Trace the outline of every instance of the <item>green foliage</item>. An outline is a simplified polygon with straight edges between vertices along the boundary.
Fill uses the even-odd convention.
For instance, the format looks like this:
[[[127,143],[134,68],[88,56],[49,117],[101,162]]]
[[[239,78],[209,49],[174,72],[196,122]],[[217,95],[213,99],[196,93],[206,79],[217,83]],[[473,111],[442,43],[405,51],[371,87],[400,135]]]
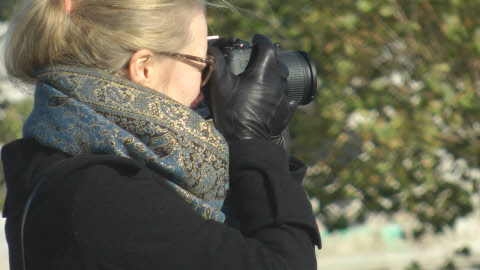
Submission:
[[[0,146],[3,144],[22,137],[22,127],[23,123],[32,109],[33,105],[33,102],[30,98],[25,100],[17,103],[13,103],[6,101],[0,102]],[[3,167],[0,161],[0,185],[4,183]],[[3,206],[3,200],[6,198],[0,197],[0,210]],[[2,94],[2,89],[0,89],[0,97]],[[0,186],[0,190],[5,187]]]
[[[418,262],[415,261],[411,263],[406,269],[407,270],[420,270],[422,269],[418,263]]]
[[[31,111],[33,106],[33,102],[31,99],[27,99],[18,103],[6,103],[0,104],[0,118],[1,122],[0,129],[0,142],[5,143],[22,137],[22,127],[23,123]]]
[[[445,265],[440,268],[442,270],[456,270],[457,268],[454,262],[450,260],[446,262]]]
[[[5,21],[9,20],[12,14],[14,7],[14,5],[20,0],[1,0],[0,3],[0,21]]]
[[[457,249],[455,252],[456,255],[459,255],[463,256],[468,257],[472,255],[472,253],[469,247],[468,246],[464,246],[464,247]]]
[[[297,1],[263,1],[244,0],[231,2],[239,7],[240,15],[227,10],[210,8],[208,20],[212,34],[248,39],[255,33],[265,34],[274,41],[282,43],[287,50],[305,50],[313,57],[323,86],[313,103],[300,109],[291,125],[292,152],[311,165],[305,185],[310,195],[319,199],[322,205],[317,215],[330,230],[339,229],[360,221],[370,212],[394,213],[401,210],[415,214],[422,225],[411,235],[418,236],[430,228],[440,232],[445,226],[452,226],[457,218],[468,214],[472,209],[471,194],[478,192],[479,181],[480,133],[480,105],[478,101],[480,80],[480,3],[476,1],[383,0]]]

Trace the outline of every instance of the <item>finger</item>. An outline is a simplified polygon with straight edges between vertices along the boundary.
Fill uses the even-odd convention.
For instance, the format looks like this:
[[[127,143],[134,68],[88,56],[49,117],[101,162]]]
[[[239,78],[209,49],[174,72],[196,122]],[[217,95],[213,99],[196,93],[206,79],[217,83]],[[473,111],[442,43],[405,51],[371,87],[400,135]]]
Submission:
[[[281,145],[287,154],[288,155],[290,155],[290,135],[288,127],[287,127],[282,131],[281,136]]]
[[[288,99],[289,95],[289,86],[288,81],[285,81],[284,86],[284,94]]]
[[[291,101],[289,101],[289,106],[288,104],[289,110],[290,119],[291,121],[291,119],[295,113],[299,105],[297,101],[293,100]]]
[[[260,48],[263,47],[270,47],[275,48],[275,46],[269,38],[263,35],[259,34],[255,34],[252,39],[252,44]]]
[[[258,68],[266,68],[275,69],[276,63],[276,48],[272,42],[265,36],[256,33],[252,39],[253,46],[251,55],[250,60],[247,66],[246,70],[251,68],[252,66],[256,66],[258,63],[262,66]]]
[[[278,52],[279,51],[284,51],[285,50],[282,44],[278,43],[276,43],[274,44]]]
[[[211,75],[210,80],[210,81],[215,82],[220,81],[225,78],[231,76],[231,74],[230,69],[226,60],[223,52],[217,47],[210,46],[208,49],[207,53],[212,56],[216,58],[216,63]]]
[[[288,113],[283,122],[282,123],[282,127],[284,127],[286,128],[293,118],[297,109],[298,105],[299,104],[295,101],[289,101],[288,108]]]
[[[228,91],[228,87],[221,87],[227,85],[233,85],[236,77],[230,70],[229,66],[225,59],[224,54],[219,48],[215,47],[209,47],[208,54],[216,58],[216,63],[209,80],[205,86],[201,89],[207,101],[208,102],[212,102],[211,99],[222,99],[226,96],[230,94]]]
[[[278,73],[281,78],[286,80],[288,78],[289,74],[289,70],[287,66],[281,61],[277,60],[277,65],[276,69]]]
[[[208,49],[207,54],[212,56],[215,57],[216,61],[216,66],[219,65],[226,65],[226,62],[224,54],[218,47],[213,46],[209,46]]]

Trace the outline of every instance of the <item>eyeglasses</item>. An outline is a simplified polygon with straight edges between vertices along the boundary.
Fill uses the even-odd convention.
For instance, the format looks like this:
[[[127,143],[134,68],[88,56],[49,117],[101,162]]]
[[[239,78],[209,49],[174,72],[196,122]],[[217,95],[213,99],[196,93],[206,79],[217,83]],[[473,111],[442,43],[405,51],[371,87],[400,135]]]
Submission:
[[[207,64],[207,65],[202,71],[202,80],[201,87],[202,87],[207,83],[211,76],[213,70],[216,63],[216,59],[212,56],[207,56],[207,58],[203,58],[195,56],[189,55],[173,52],[156,52],[159,54],[175,57],[188,60],[199,62]]]

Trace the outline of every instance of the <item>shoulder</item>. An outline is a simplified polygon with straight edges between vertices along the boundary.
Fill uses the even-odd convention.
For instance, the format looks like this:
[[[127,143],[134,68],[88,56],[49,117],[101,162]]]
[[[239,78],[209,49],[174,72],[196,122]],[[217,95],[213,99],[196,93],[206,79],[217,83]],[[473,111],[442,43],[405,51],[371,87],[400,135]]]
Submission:
[[[70,202],[71,198],[80,199],[90,199],[97,194],[104,192],[113,192],[130,191],[133,195],[141,189],[154,185],[156,192],[174,193],[173,189],[161,175],[148,168],[144,162],[130,158],[110,155],[86,155],[70,156],[52,149],[43,147],[32,139],[21,139],[6,145],[2,148],[2,157],[7,185],[7,196],[5,204],[6,212],[14,214],[22,212],[24,203],[27,199],[25,194],[29,194],[44,175],[48,178],[38,197],[54,195],[59,200],[63,198]]]
[[[178,196],[164,177],[147,167],[144,162],[130,158],[107,155],[80,155],[73,157],[69,157],[54,165],[53,171],[49,177],[50,185],[62,189],[62,185],[70,186],[74,194],[73,209],[79,213],[84,209],[88,209],[90,215],[92,209],[87,208],[107,205],[111,209],[137,205],[150,196],[159,196],[173,199]]]

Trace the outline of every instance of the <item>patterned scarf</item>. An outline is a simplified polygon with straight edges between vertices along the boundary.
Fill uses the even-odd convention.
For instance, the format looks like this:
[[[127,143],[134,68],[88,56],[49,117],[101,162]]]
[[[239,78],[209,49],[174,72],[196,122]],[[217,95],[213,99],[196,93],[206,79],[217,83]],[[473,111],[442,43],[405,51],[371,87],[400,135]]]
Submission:
[[[173,187],[195,211],[207,219],[223,222],[226,216],[221,211],[228,188],[228,147],[223,137],[218,131],[195,112],[160,93],[133,83],[115,72],[96,69],[60,66],[43,70],[37,74],[38,82],[36,87],[34,108],[23,127],[24,137],[32,137],[41,144],[71,155],[86,154],[111,154],[145,161],[147,166],[166,178]]]

